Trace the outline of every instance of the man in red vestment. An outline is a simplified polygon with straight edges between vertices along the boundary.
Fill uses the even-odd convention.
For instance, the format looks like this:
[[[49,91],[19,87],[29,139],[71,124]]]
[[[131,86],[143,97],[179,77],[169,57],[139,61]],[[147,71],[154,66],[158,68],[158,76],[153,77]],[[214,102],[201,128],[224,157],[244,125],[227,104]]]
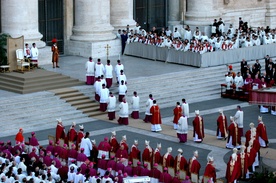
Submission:
[[[234,117],[230,116],[230,121],[231,123],[228,128],[228,135],[229,133],[228,140],[226,146],[226,148],[230,148],[231,149],[236,147],[237,149],[241,143],[241,137],[239,135],[238,130],[238,126],[234,120]]]
[[[245,140],[246,138],[245,144],[246,148],[249,144],[249,140],[250,141],[252,136],[250,135],[253,133],[253,129],[256,133],[256,128],[254,127],[254,123],[251,123],[249,124],[250,128],[245,134]]]
[[[173,129],[177,130],[177,127],[179,126],[177,126],[179,118],[182,116],[182,109],[180,105],[180,102],[176,102],[176,105],[174,109],[173,110],[173,116],[174,114],[173,123]]]
[[[241,166],[241,179],[247,179],[249,178],[248,167],[248,158],[249,158],[247,153],[245,151],[246,147],[243,145],[241,145],[241,151],[239,155],[238,153],[238,160]]]
[[[149,146],[150,141],[145,140],[145,146],[146,146],[142,154],[142,159],[143,163],[147,163],[149,164],[148,168],[151,169],[152,160],[153,150],[150,146],[150,144]]]
[[[140,150],[138,148],[138,140],[134,140],[134,143],[131,148],[129,158],[132,163],[133,161],[133,159],[139,160],[140,162]]]
[[[156,163],[160,165],[162,165],[162,157],[160,153],[161,149],[161,143],[157,143],[157,146],[153,153],[153,159],[152,160],[153,164]]]
[[[194,141],[198,143],[201,143],[203,141],[204,135],[204,126],[203,119],[199,114],[199,110],[197,110],[196,109],[195,114],[196,115],[193,121],[193,133]]]
[[[16,134],[15,141],[17,142],[24,143],[23,129],[21,128],[20,128],[18,133]]]
[[[216,182],[216,172],[213,162],[214,162],[214,158],[209,156],[207,158],[208,162],[205,168],[204,177],[205,178],[209,178],[207,179],[213,181],[211,182]]]
[[[60,137],[62,139],[65,139],[65,129],[62,123],[61,117],[60,119],[57,119],[58,123],[56,129],[56,142],[59,141]]]
[[[189,161],[189,172],[191,175],[194,174],[198,176],[199,179],[199,173],[201,166],[198,160],[197,161],[198,155],[198,151],[195,151],[193,156]]]
[[[178,102],[177,101],[176,106],[173,111],[174,113],[174,117],[173,121],[174,125],[174,129],[177,130],[178,125],[178,121],[179,119],[182,115],[182,109],[180,105],[180,102]]]
[[[120,146],[123,145],[125,150],[128,152],[128,145],[126,141],[127,141],[126,135],[122,136],[122,139],[120,143]]]
[[[262,120],[262,118],[260,115],[258,118],[258,125],[256,129],[257,129],[257,133],[258,139],[260,143],[261,147],[267,147],[269,142],[268,141],[267,133],[265,124],[264,123]]]
[[[68,136],[67,134],[68,138],[68,140],[72,142],[75,142],[77,139],[77,131],[75,129],[76,124],[77,123],[73,122],[68,132]]]
[[[162,131],[161,124],[162,124],[160,111],[159,107],[156,103],[156,100],[153,100],[153,104],[151,108],[150,109],[150,113],[152,114],[151,125],[151,131],[153,132],[157,132]]]
[[[111,147],[110,154],[115,156],[116,153],[119,147],[119,144],[116,138],[116,131],[114,131],[110,133],[112,134],[110,138],[109,143]]]
[[[78,134],[77,133],[76,147],[77,151],[79,148],[79,146],[81,142],[81,140],[84,136],[84,126],[83,125],[79,125],[79,129],[80,127]]]
[[[217,139],[226,139],[228,137],[227,128],[228,127],[227,123],[227,119],[225,115],[224,116],[223,111],[221,108],[219,111],[220,114],[217,120]]]
[[[174,164],[175,172],[186,171],[187,174],[187,172],[188,164],[186,159],[185,158],[184,156],[183,158],[183,150],[179,148],[178,151],[179,154],[175,157]]]
[[[231,156],[230,160],[227,164],[226,174],[226,178],[228,183],[232,183],[236,182],[238,178],[239,178],[241,173],[241,168],[239,160],[238,162],[237,149],[235,148],[233,149],[234,153]]]
[[[37,146],[38,148],[39,145],[38,140],[37,140],[35,132],[32,132],[31,134],[32,136],[29,141],[29,145],[32,146]]]
[[[163,167],[174,167],[174,159],[172,155],[171,156],[172,148],[170,147],[168,148],[167,149],[167,153],[165,153],[165,155],[163,157]]]
[[[104,140],[99,143],[98,148],[98,158],[101,159],[103,154],[105,155],[105,158],[106,160],[109,159],[109,152],[111,149],[111,147],[108,141],[109,141],[108,137],[105,137]]]

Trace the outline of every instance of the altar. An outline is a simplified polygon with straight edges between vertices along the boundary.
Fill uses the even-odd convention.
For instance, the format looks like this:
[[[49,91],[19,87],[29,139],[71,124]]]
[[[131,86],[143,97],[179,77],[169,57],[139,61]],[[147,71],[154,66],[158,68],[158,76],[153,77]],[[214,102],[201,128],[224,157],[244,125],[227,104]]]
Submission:
[[[276,106],[276,87],[270,87],[268,88],[264,88],[255,90],[251,90],[249,94],[249,103],[252,104],[262,105],[271,106]]]

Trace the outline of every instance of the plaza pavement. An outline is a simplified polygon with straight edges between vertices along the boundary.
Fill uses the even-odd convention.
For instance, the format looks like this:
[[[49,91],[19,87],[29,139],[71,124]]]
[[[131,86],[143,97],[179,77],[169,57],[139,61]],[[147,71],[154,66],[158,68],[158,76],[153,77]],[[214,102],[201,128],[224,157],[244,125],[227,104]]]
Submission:
[[[122,135],[127,135],[127,141],[130,147],[137,138],[139,143],[139,149],[144,150],[144,140],[150,140],[151,147],[155,148],[157,143],[162,143],[162,155],[166,152],[167,147],[173,147],[172,153],[175,157],[178,148],[182,148],[186,159],[191,158],[194,150],[199,150],[199,160],[202,167],[200,173],[202,176],[206,163],[207,155],[214,156],[218,177],[224,177],[225,173],[226,163],[232,151],[225,148],[225,141],[217,140],[215,136],[216,124],[216,120],[218,116],[218,109],[223,108],[228,120],[230,115],[234,115],[236,111],[236,105],[242,105],[245,114],[244,121],[244,132],[249,129],[249,123],[254,122],[257,126],[257,119],[260,114],[257,107],[241,101],[228,99],[219,98],[213,100],[194,103],[190,103],[190,116],[189,123],[190,125],[194,116],[194,110],[199,110],[204,120],[206,136],[202,144],[195,144],[192,140],[191,126],[189,126],[188,142],[184,144],[179,144],[172,126],[173,110],[174,106],[161,109],[161,113],[163,122],[162,129],[164,130],[160,133],[155,133],[150,131],[150,124],[145,124],[142,120],[144,113],[140,112],[140,119],[136,120],[130,119],[130,124],[127,126],[120,126],[114,121],[107,120],[107,115],[104,114],[96,118],[91,118],[91,122],[85,123],[85,131],[91,131],[91,139],[96,139],[97,144],[106,136],[110,136],[111,131],[117,131],[117,139],[120,140]],[[122,56],[121,60],[125,67],[125,73],[129,79],[138,79],[141,77],[146,77],[175,72],[193,70],[200,73],[201,68],[190,67],[186,66],[136,58],[137,57]],[[85,71],[84,66],[87,58],[72,56],[62,56],[60,59],[60,68],[53,69],[51,65],[42,66],[43,69],[57,72],[85,81]],[[276,117],[269,114],[263,114],[263,120],[267,127],[268,134],[270,141],[270,147],[261,150],[262,163],[260,167],[263,165],[274,171],[276,170],[276,136],[275,132],[276,128],[274,124]],[[42,145],[46,145],[49,134],[55,135],[55,125],[49,129],[33,129],[37,132],[37,136]],[[1,97],[12,97],[20,94],[8,92],[0,90]],[[9,136],[0,139],[5,141],[14,139],[14,133]],[[117,57],[110,57],[112,65],[115,66]],[[30,133],[26,133],[24,138],[31,137]],[[141,101],[140,105],[144,105],[145,101]],[[102,58],[104,64],[107,58]],[[222,82],[225,80],[222,75]],[[67,131],[70,126],[66,126]],[[256,170],[260,171],[261,167]],[[175,103],[176,101],[171,102]]]

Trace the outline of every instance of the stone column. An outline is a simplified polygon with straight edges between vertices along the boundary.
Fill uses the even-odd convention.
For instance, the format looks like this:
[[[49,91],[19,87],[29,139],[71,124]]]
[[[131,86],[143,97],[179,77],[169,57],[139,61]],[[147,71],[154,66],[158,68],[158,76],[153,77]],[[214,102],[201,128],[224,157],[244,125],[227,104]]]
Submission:
[[[169,8],[168,13],[168,25],[170,26],[179,25],[182,20],[182,10],[180,13],[180,1],[178,0],[170,0],[168,1],[169,5],[168,3]],[[183,15],[183,20],[184,18],[184,13]]]
[[[23,35],[24,35],[24,41],[29,43],[30,47],[33,42],[35,42],[38,48],[45,47],[45,43],[44,42],[40,40],[43,36],[38,30],[38,0],[1,0],[1,11],[2,31],[3,33],[7,33],[13,37],[19,37]]]
[[[110,16],[110,21],[112,25],[115,29],[116,31],[119,29],[126,29],[126,26],[129,25],[130,29],[134,28],[136,24],[136,23],[133,19],[133,0],[110,0],[111,7],[110,10],[111,18]]]
[[[115,39],[116,35],[111,32],[115,29],[111,26],[110,21],[110,0],[75,0],[75,24],[72,30],[73,31],[73,35],[71,36],[71,40],[80,41],[102,41]]]
[[[266,26],[270,26],[272,29],[274,25],[275,27],[276,21],[276,1],[274,0],[266,0],[267,6],[266,4],[267,11],[265,16],[265,20]]]
[[[217,20],[221,16],[218,10],[217,11],[218,7],[216,7],[216,1],[212,0],[203,0],[205,1],[199,0],[187,0],[187,2],[186,6],[188,7],[185,17],[185,24],[198,26],[203,25],[210,25],[212,24],[214,19],[216,18]]]

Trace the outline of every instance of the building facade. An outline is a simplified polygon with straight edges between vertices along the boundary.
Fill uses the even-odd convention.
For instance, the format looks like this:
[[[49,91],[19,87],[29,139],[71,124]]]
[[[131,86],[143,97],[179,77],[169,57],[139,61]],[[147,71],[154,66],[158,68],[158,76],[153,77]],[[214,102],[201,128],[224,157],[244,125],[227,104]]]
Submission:
[[[0,23],[1,32],[10,34],[13,37],[18,37],[24,35],[25,42],[31,43],[36,42],[41,51],[41,55],[40,60],[45,60],[40,63],[49,63],[50,48],[52,39],[57,38],[59,47],[62,53],[69,55],[78,55],[86,57],[90,56],[95,57],[102,57],[106,55],[106,49],[107,43],[110,47],[109,55],[120,55],[121,45],[120,39],[116,38],[116,33],[118,29],[125,29],[128,24],[130,29],[134,27],[137,21],[145,30],[149,30],[154,26],[158,28],[169,26],[171,28],[174,26],[182,26],[185,24],[192,26],[199,26],[203,29],[209,26],[213,23],[213,19],[221,17],[225,23],[232,23],[236,28],[240,17],[252,27],[265,26],[275,27],[276,23],[276,0],[251,0],[249,1],[239,0],[142,0],[45,0],[1,0],[0,7],[1,14]]]

